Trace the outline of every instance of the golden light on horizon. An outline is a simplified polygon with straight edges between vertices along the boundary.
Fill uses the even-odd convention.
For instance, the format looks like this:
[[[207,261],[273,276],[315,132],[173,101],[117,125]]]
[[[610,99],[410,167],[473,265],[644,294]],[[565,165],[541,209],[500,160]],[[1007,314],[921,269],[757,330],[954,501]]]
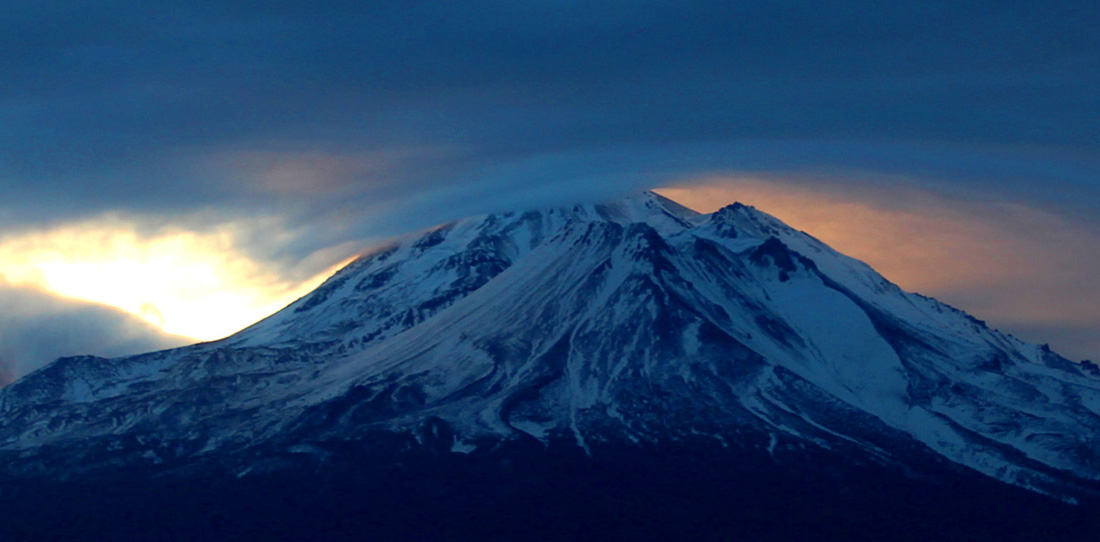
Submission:
[[[1064,354],[1092,358],[1100,348],[1100,339],[1085,334],[1100,317],[1100,263],[1100,231],[1043,210],[1014,203],[962,199],[913,188],[788,180],[714,177],[657,190],[696,211],[709,212],[737,200],[749,204],[811,234],[844,253],[864,261],[902,288],[935,297],[1032,342],[1057,342],[1049,334],[1071,329],[1079,347],[1066,349]],[[119,308],[171,334],[209,341],[227,336],[271,314],[312,290],[346,262],[352,250],[345,246],[319,251],[294,272],[250,257],[243,248],[242,226],[209,227],[200,232],[166,228],[143,233],[135,221],[110,217],[0,238],[0,282],[34,286],[54,294]],[[248,231],[262,231],[269,246],[285,246],[294,242],[293,234],[275,224],[249,225]]]
[[[227,228],[209,233],[169,231],[147,236],[138,235],[135,225],[115,218],[59,227],[48,231],[0,239],[0,276],[15,285],[30,284],[60,296],[117,307],[144,320],[168,333],[203,340],[214,340],[231,334],[273,313],[318,286],[335,268],[327,269],[304,281],[294,282],[244,255],[235,244],[233,231]]]

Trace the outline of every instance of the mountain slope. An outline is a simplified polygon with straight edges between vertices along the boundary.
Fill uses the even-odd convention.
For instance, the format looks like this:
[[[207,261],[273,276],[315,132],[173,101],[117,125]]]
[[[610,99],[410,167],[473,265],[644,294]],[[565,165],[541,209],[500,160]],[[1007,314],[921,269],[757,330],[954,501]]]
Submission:
[[[381,442],[392,436],[405,444],[467,454],[493,448],[503,442],[570,443],[590,453],[603,447],[698,441],[733,449],[757,449],[776,456],[812,449],[882,464],[906,466],[945,461],[1012,484],[1067,498],[1094,495],[1100,475],[1100,379],[1053,353],[991,330],[979,321],[929,298],[903,292],[866,266],[752,208],[736,204],[702,216],[650,192],[615,203],[469,218],[402,240],[353,262],[308,296],[235,336],[214,343],[114,360],[65,358],[0,392],[0,451],[8,476],[67,476],[137,466],[180,472],[210,463],[239,475],[327,462],[341,445]]]

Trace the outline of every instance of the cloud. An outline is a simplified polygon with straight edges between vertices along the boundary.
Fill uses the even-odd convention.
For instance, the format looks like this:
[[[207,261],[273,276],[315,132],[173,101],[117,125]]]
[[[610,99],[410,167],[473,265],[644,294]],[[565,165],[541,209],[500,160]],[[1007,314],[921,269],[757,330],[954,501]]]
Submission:
[[[35,370],[60,357],[75,355],[95,355],[113,357],[179,346],[192,341],[182,337],[169,335],[146,323],[115,308],[63,298],[34,287],[18,287],[0,280],[0,379],[6,384]]]
[[[499,1],[374,3],[320,2],[221,3],[215,7],[170,0],[155,5],[129,1],[56,7],[17,1],[0,25],[0,188],[7,197],[0,203],[7,225],[96,216],[108,211],[186,215],[213,207],[248,212],[276,208],[307,214],[326,203],[336,188],[362,202],[386,187],[410,194],[440,187],[475,170],[548,155],[631,146],[754,141],[802,141],[1016,147],[1026,152],[1055,151],[1095,162],[1100,106],[1091,96],[1100,82],[1097,10],[1078,2],[1020,3],[976,11],[953,2],[877,6],[873,11],[856,1],[739,3],[683,2],[516,3]],[[239,153],[222,168],[210,167],[210,157]],[[393,154],[417,157],[393,166]]]

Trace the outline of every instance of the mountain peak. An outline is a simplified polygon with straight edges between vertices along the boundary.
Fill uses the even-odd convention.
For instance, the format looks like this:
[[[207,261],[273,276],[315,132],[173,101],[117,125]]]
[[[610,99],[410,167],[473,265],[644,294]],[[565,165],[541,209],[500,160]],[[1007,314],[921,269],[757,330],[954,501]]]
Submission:
[[[701,214],[649,190],[618,199],[593,205],[594,215],[604,220],[625,224],[634,223],[646,223],[666,233],[678,231],[691,227],[691,221]]]

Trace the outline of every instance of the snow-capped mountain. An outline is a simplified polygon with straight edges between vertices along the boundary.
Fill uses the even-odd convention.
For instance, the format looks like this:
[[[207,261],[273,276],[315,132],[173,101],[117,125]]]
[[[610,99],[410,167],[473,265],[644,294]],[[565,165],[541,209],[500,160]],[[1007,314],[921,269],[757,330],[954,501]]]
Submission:
[[[651,192],[613,203],[472,217],[400,240],[357,259],[310,294],[265,320],[222,341],[120,359],[64,358],[0,391],[0,469],[12,477],[101,475],[121,466],[183,471],[195,465],[215,465],[241,476],[307,463],[322,466],[338,444],[371,443],[386,435],[402,438],[403,446],[430,446],[454,453],[475,453],[511,441],[569,442],[590,453],[604,445],[641,446],[665,442],[711,442],[717,447],[762,449],[776,456],[810,448],[904,466],[918,460],[947,462],[1002,481],[1068,499],[1095,492],[1100,480],[1100,377],[1044,348],[1026,344],[934,299],[902,291],[867,266],[751,207],[734,204],[708,215],[698,214]]]

